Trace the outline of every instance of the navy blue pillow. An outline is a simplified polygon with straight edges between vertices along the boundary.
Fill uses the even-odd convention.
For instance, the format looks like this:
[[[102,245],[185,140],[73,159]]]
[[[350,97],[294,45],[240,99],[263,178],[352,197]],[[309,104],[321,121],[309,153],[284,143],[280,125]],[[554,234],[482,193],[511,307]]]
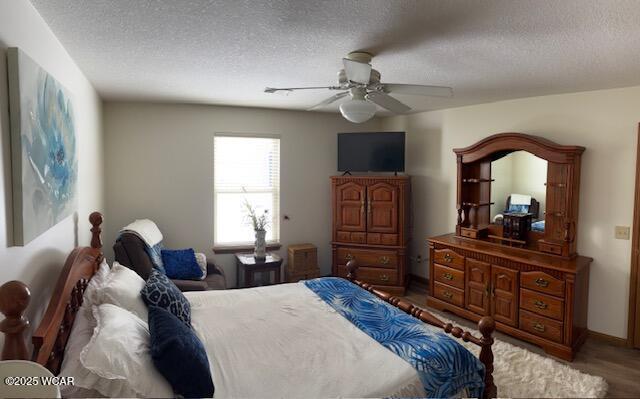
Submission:
[[[202,270],[198,264],[196,259],[194,250],[191,248],[188,249],[174,250],[161,250],[162,261],[164,270],[167,276],[172,279],[182,279],[186,280],[195,279],[201,279],[203,275]]]
[[[165,309],[181,320],[190,327],[191,316],[190,311],[190,304],[181,292],[169,278],[158,269],[154,268],[145,285],[140,292],[143,300],[148,307],[155,306]]]
[[[214,385],[212,379],[207,355],[204,346],[194,332],[171,313],[158,307],[152,305],[149,309],[148,322],[149,326],[151,354],[153,362],[158,371],[162,374],[172,387],[175,393],[186,398],[212,398],[214,393]]]

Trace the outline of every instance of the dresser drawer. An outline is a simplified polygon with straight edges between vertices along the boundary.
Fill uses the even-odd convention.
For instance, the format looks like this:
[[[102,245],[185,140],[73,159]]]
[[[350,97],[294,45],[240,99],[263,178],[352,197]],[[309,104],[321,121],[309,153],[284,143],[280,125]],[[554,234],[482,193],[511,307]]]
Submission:
[[[529,312],[525,310],[521,310],[520,313],[519,323],[520,329],[524,330],[538,336],[557,342],[562,342],[563,323]]]
[[[457,306],[464,306],[464,291],[438,282],[434,282],[434,289],[433,296],[444,301],[448,302]]]
[[[398,257],[396,251],[389,251],[374,249],[348,248],[342,247],[337,249],[338,264],[346,265],[347,262],[352,259],[356,260],[359,267],[368,267],[392,269],[397,269],[398,263]]]
[[[456,269],[438,264],[434,264],[434,280],[457,288],[464,289],[464,272]]]
[[[398,285],[398,275],[397,271],[393,270],[378,268],[358,267],[356,274],[356,278],[357,280],[371,284],[380,285]],[[338,277],[347,277],[347,271],[346,266],[340,265],[338,267]]]
[[[461,255],[450,249],[434,249],[433,262],[437,263],[462,270],[464,270],[464,256]]]
[[[539,292],[564,298],[565,294],[565,281],[555,278],[548,274],[540,271],[531,271],[529,272],[522,272],[520,282],[521,287],[531,289]]]
[[[520,307],[538,314],[558,320],[562,321],[564,313],[564,300],[559,299],[548,295],[522,288],[520,291]]]

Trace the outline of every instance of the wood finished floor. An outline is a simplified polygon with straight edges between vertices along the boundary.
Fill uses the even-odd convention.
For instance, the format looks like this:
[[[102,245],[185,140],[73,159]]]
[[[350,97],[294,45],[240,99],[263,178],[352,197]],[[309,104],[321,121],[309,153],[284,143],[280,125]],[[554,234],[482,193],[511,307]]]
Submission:
[[[583,372],[588,374],[601,376],[608,382],[609,386],[607,397],[618,398],[640,398],[640,350],[617,346],[590,336],[581,348],[573,362],[566,362],[556,358],[555,359]],[[427,289],[425,285],[413,282],[404,297],[418,307],[426,308],[426,299]],[[542,349],[538,347],[496,331],[495,337],[501,340],[542,355],[547,356]],[[468,328],[477,328],[475,323],[461,318],[450,313],[445,313],[444,316]],[[438,311],[432,311],[435,315]]]

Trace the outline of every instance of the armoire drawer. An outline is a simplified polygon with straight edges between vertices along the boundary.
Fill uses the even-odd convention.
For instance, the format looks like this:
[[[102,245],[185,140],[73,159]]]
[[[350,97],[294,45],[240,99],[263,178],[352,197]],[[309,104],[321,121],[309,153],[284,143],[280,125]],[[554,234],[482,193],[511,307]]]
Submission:
[[[434,264],[434,280],[457,288],[464,289],[465,278],[464,277],[464,272],[456,269],[438,264]]]
[[[448,302],[457,306],[464,306],[464,291],[447,285],[436,282],[434,282],[434,289],[433,296],[444,301]]]
[[[398,275],[397,271],[393,270],[378,268],[358,267],[356,274],[357,280],[371,284],[380,285],[396,285],[398,282]],[[345,265],[338,265],[338,277],[347,277],[347,270]]]
[[[564,300],[553,297],[548,295],[522,288],[520,291],[520,307],[538,314],[558,320],[562,321],[564,314]]]
[[[447,248],[443,249],[434,249],[433,260],[436,264],[437,263],[462,270],[464,270],[464,256],[461,255],[450,249]]]
[[[541,271],[528,271],[521,273],[520,282],[521,287],[526,288],[547,294],[563,298],[565,297],[565,282]]]
[[[346,265],[349,260],[354,259],[356,260],[359,267],[367,267],[393,269],[397,269],[398,265],[398,257],[396,252],[387,250],[339,247],[337,251],[338,264]]]

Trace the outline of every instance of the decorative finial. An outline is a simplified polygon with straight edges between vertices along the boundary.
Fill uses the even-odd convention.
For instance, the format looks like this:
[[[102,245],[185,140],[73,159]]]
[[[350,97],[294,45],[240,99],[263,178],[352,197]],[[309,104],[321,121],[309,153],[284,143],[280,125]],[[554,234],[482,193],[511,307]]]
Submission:
[[[29,358],[26,345],[23,334],[30,322],[23,315],[29,304],[31,295],[28,286],[19,281],[10,281],[0,286],[0,311],[6,318],[0,324],[0,331],[5,333],[4,345],[1,356],[3,360],[26,360]]]
[[[92,232],[91,247],[98,249],[102,248],[102,243],[100,235],[102,230],[100,226],[103,222],[103,215],[99,212],[94,212],[89,215],[89,220],[92,226],[91,231]]]

